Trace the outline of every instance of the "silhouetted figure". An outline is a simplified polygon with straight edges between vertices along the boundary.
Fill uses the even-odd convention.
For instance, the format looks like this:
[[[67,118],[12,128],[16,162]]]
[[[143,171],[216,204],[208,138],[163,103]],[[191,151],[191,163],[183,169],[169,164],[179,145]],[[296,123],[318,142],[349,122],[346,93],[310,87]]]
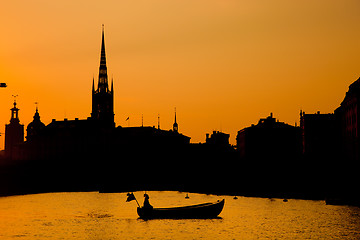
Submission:
[[[152,209],[153,209],[153,206],[150,205],[149,200],[149,195],[145,193],[144,196],[145,199],[144,200],[143,208]]]

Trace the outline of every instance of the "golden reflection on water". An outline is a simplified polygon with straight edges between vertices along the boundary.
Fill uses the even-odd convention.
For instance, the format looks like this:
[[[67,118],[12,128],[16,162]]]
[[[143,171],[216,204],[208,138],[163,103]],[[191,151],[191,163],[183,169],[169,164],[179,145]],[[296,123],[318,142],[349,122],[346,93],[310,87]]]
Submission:
[[[214,201],[225,198],[225,206],[220,219],[156,220],[145,221],[137,218],[135,201],[126,203],[126,193],[102,193],[91,192],[87,193],[53,193],[6,197],[0,198],[0,239],[307,239],[360,239],[360,209],[355,207],[326,205],[323,201],[290,200],[286,204],[280,199],[254,198],[240,197],[236,200],[229,196],[219,196],[189,193],[189,199],[185,199],[186,193],[174,192],[149,192],[151,205],[157,207],[180,206]],[[143,192],[136,192],[135,195],[141,204],[143,200]]]

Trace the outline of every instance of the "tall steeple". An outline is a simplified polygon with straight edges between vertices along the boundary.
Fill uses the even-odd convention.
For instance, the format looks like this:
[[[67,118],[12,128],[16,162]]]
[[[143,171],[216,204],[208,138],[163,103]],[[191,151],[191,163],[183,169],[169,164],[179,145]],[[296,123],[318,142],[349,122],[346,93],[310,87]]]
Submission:
[[[104,32],[104,25],[102,25],[102,38],[100,60],[99,73],[97,89],[95,90],[94,78],[93,80],[92,93],[92,108],[91,117],[93,120],[97,120],[101,121],[103,126],[110,126],[114,127],[115,125],[114,121],[113,98],[113,79],[111,85],[111,89],[109,89],[107,69],[106,62],[105,43]]]
[[[175,120],[173,126],[173,130],[174,132],[178,132],[178,126],[176,118],[176,107],[175,110]]]
[[[100,64],[99,71],[98,88],[100,92],[107,92],[109,91],[108,84],[108,79],[106,61],[105,45],[104,34],[104,25],[102,25],[102,38],[101,51]]]

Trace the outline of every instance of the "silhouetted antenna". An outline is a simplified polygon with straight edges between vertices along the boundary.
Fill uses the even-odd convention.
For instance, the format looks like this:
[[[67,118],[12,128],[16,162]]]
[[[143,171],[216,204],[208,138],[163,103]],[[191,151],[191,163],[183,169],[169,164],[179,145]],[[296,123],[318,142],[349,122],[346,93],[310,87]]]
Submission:
[[[142,128],[143,126],[143,113],[142,115]]]
[[[36,112],[38,109],[38,102],[35,102],[36,108]]]
[[[160,114],[158,114],[158,129],[160,129]]]

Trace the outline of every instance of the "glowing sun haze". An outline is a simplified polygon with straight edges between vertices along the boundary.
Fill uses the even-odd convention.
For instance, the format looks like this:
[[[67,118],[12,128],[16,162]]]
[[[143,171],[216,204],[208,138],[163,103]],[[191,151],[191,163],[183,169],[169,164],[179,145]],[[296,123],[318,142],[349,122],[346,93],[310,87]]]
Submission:
[[[171,129],[174,119],[174,110],[176,106],[180,132],[191,137],[193,142],[204,142],[206,133],[217,129],[232,135],[230,139],[234,145],[237,131],[254,123],[272,112],[278,120],[294,125],[298,121],[300,108],[306,112],[332,112],[339,106],[350,84],[360,76],[359,60],[360,52],[360,0],[305,0],[301,1],[273,0],[131,0],[118,1],[68,0],[56,1],[41,0],[27,1],[2,1],[0,12],[2,35],[0,39],[0,82],[6,82],[9,87],[0,89],[0,132],[5,133],[5,124],[9,123],[13,100],[12,95],[17,94],[20,122],[26,126],[31,122],[35,111],[35,102],[39,102],[39,112],[42,120],[46,125],[53,119],[84,119],[90,116],[92,77],[97,81],[100,60],[101,24],[105,24],[105,43],[109,80],[114,79],[115,107],[115,121],[117,126],[140,126],[142,114],[146,126],[157,126],[157,117],[159,113],[161,129]],[[4,134],[0,138],[0,145],[3,149]]]

